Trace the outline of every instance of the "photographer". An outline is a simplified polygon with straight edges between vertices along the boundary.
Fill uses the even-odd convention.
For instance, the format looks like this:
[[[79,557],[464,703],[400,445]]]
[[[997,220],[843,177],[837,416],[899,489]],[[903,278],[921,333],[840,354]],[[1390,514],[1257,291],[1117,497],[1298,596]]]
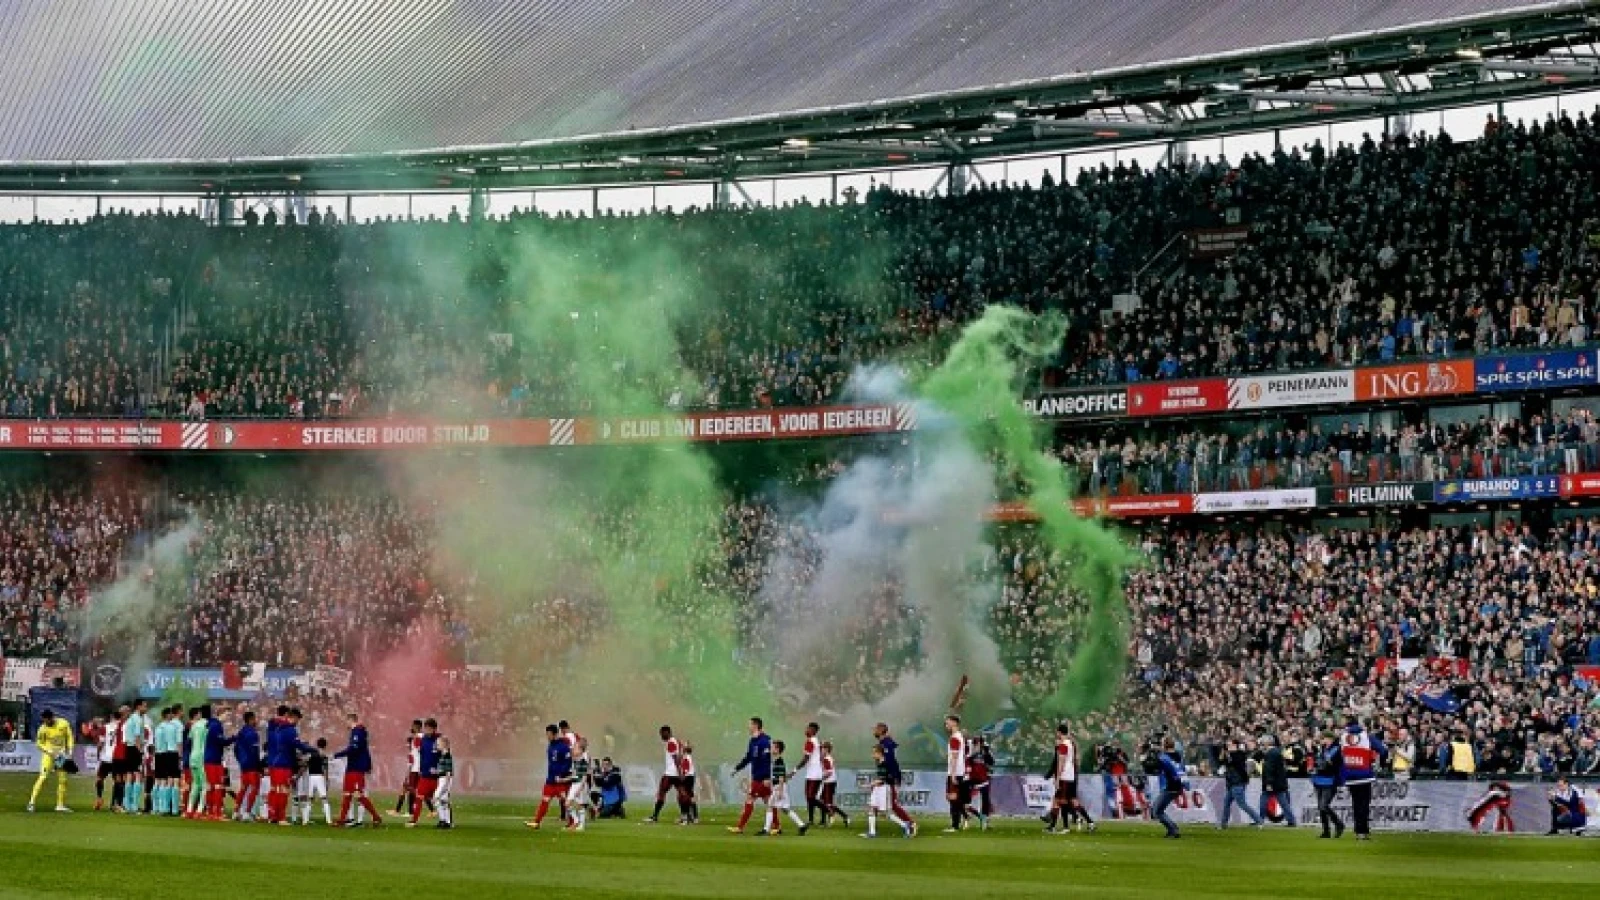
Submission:
[[[1161,738],[1159,753],[1151,743],[1144,746],[1143,767],[1146,773],[1156,777],[1158,793],[1152,811],[1153,817],[1165,827],[1165,838],[1174,839],[1180,838],[1180,831],[1175,822],[1167,816],[1166,811],[1171,804],[1179,799],[1186,786],[1183,775],[1181,756],[1176,750],[1175,741],[1170,737]]]
[[[1333,809],[1332,805],[1340,787],[1344,770],[1341,751],[1331,731],[1322,735],[1321,745],[1315,756],[1312,771],[1312,783],[1315,790],[1319,820],[1322,826],[1321,838],[1340,838],[1345,830],[1343,821]]]
[[[1251,754],[1243,742],[1235,738],[1228,741],[1221,761],[1226,787],[1226,792],[1218,828],[1226,830],[1230,823],[1233,806],[1237,805],[1257,828],[1264,827],[1260,815],[1248,803],[1246,792],[1250,779],[1249,767]]]
[[[603,819],[613,818],[626,819],[624,805],[626,794],[621,771],[613,763],[611,757],[606,757],[601,760],[599,769],[594,778],[594,786],[599,791],[600,799],[598,818]]]
[[[1583,836],[1586,829],[1586,808],[1581,794],[1563,775],[1548,793],[1551,812],[1551,825],[1547,835],[1554,835],[1564,831],[1570,831],[1576,836]]]

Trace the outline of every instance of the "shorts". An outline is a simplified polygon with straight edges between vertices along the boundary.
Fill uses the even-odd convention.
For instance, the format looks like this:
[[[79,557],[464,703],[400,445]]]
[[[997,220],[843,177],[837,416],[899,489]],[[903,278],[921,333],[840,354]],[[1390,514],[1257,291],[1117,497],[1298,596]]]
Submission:
[[[135,748],[127,747],[123,757],[117,761],[119,774],[130,775],[136,775],[141,773],[143,760],[141,752]]]
[[[1058,781],[1054,797],[1057,802],[1065,803],[1069,803],[1077,800],[1077,784],[1075,780],[1073,781]]]
[[[788,783],[782,783],[773,787],[770,800],[770,805],[777,809],[786,810],[791,808],[788,793]]]
[[[443,803],[448,802],[453,787],[454,775],[444,775],[438,779],[438,785],[435,791],[434,795],[436,802]],[[322,776],[311,776],[315,779]],[[313,791],[315,791],[315,782],[313,785]]]
[[[680,789],[681,777],[677,776],[663,775],[660,779],[658,785],[658,797],[665,798],[669,791]]]
[[[834,805],[837,787],[837,783],[833,781],[824,781],[821,786],[820,797],[820,801],[823,805],[828,806]]]
[[[413,771],[407,773],[402,789],[402,793],[409,793],[415,791],[419,777],[417,772]]]
[[[585,805],[587,802],[587,786],[581,781],[576,781],[569,785],[565,796],[565,800],[568,804],[577,805]]]
[[[366,782],[366,773],[362,772],[356,772],[347,770],[343,777],[342,790],[347,794],[364,793]]]
[[[172,779],[179,778],[181,773],[181,763],[180,754],[175,752],[161,752],[155,754],[154,761],[155,765],[154,776],[158,779]]]
[[[285,767],[273,767],[268,769],[269,782],[272,787],[277,788],[287,788],[290,784],[293,774],[293,770]]]
[[[869,808],[876,811],[887,811],[890,807],[890,790],[888,785],[880,784],[872,787],[869,797]]]
[[[207,787],[213,789],[225,786],[226,770],[224,766],[220,764],[204,764],[204,777]]]
[[[695,790],[696,776],[692,775],[681,776],[677,779],[678,787],[680,794],[687,799],[692,800],[695,796]]]
[[[96,778],[101,780],[116,775],[116,770],[114,764],[110,761],[102,758],[96,770]]]
[[[558,799],[563,799],[567,792],[567,785],[562,783],[546,783],[543,787],[541,796],[543,800]]]

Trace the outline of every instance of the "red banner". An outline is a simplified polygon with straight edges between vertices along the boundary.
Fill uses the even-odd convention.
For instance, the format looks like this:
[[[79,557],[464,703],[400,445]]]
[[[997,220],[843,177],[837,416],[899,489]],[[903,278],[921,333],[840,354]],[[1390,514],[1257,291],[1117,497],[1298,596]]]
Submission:
[[[344,420],[305,422],[218,422],[185,424],[185,438],[182,449],[201,451],[309,451],[386,450],[411,448],[547,446],[552,443],[552,423],[560,420],[538,419],[505,419],[446,423],[442,422],[395,420]],[[195,424],[204,427],[203,433],[189,431]]]
[[[644,443],[667,440],[704,441],[708,442],[827,437],[910,431],[916,429],[917,417],[913,404],[882,404],[847,407],[793,408],[583,420],[576,422],[576,444]]]
[[[56,420],[0,422],[0,448],[13,449],[60,450],[128,449],[178,449],[181,423],[126,420]]]
[[[1210,379],[1197,381],[1139,383],[1128,387],[1127,415],[1137,417],[1175,415],[1224,410],[1228,409],[1228,382],[1224,379]]]
[[[1600,474],[1580,474],[1561,477],[1559,484],[1560,496],[1565,497],[1595,496],[1600,494]]]
[[[642,443],[672,440],[707,442],[830,437],[913,431],[918,423],[914,404],[867,405],[718,412],[603,419],[544,418],[447,421],[416,419],[285,421],[156,422],[129,420],[0,421],[0,449],[66,450],[256,451],[354,451],[489,447],[535,447],[611,443]]]
[[[1475,391],[1475,369],[1471,359],[1357,369],[1355,400],[1360,401],[1399,399],[1469,393]]]
[[[1158,494],[1123,497],[1089,498],[1076,498],[1073,502],[1075,512],[1084,517],[1102,516],[1114,518],[1138,518],[1154,516],[1188,515],[1194,512],[1193,496],[1188,494]],[[995,505],[990,511],[989,520],[1005,522],[1034,522],[1039,518],[1026,503],[1021,501],[1007,501]]]

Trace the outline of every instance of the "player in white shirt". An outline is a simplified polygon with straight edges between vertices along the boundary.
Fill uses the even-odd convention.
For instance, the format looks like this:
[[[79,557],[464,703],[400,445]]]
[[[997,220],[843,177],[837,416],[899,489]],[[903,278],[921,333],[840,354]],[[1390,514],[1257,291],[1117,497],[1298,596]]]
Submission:
[[[835,799],[837,787],[837,772],[832,754],[833,748],[830,742],[822,742],[820,755],[823,769],[823,778],[819,802],[823,810],[823,827],[828,827],[832,817],[837,816],[847,829],[849,826],[849,816],[842,808],[836,805]]]
[[[967,775],[968,755],[966,738],[962,732],[959,715],[951,714],[946,717],[945,726],[949,736],[947,743],[946,797],[949,804],[951,824],[944,832],[957,834],[961,829],[967,805]]]
[[[587,739],[577,737],[566,801],[567,829],[574,831],[584,831],[589,801],[589,793],[592,781],[592,766],[588,751]]]
[[[682,788],[681,780],[683,776],[683,744],[674,736],[670,726],[664,725],[658,730],[663,746],[664,759],[663,772],[659,781],[654,810],[650,816],[643,820],[642,824],[656,824],[669,791],[677,792],[680,811],[680,823],[688,818],[689,812]]]
[[[109,777],[115,785],[117,779],[115,767],[115,751],[118,738],[119,725],[115,718],[109,723],[104,719],[97,717],[94,721],[94,726],[97,737],[97,762],[95,783],[96,801],[94,807],[97,811],[103,808],[105,782]]]
[[[817,812],[822,811],[825,824],[827,819],[827,814],[819,798],[824,778],[822,759],[822,741],[819,736],[819,725],[813,721],[806,726],[801,758],[797,767],[804,780],[808,825],[814,825]]]
[[[684,817],[680,819],[679,824],[684,825],[699,824],[699,814],[696,796],[696,785],[697,771],[693,755],[693,746],[684,742],[682,749],[679,785],[680,802],[685,806],[686,810]]]
[[[1056,822],[1064,816],[1063,833],[1070,832],[1074,819],[1081,819],[1088,831],[1094,831],[1097,826],[1082,804],[1078,794],[1077,778],[1079,763],[1077,745],[1070,735],[1070,726],[1065,722],[1061,722],[1056,729],[1057,734],[1050,776],[1055,780],[1055,794],[1050,813],[1045,818],[1047,832],[1055,832]]]

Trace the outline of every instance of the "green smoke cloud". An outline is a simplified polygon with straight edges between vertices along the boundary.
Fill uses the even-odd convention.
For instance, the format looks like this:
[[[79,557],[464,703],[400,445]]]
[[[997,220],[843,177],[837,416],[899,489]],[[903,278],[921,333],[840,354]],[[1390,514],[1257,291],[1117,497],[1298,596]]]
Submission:
[[[1125,670],[1129,620],[1123,589],[1124,572],[1137,560],[1132,550],[1108,529],[1073,512],[1069,485],[1059,461],[1044,451],[1037,423],[1018,402],[1022,369],[1045,358],[1061,345],[1066,325],[1058,315],[1034,316],[1015,308],[993,305],[962,331],[941,363],[926,373],[917,388],[922,396],[960,422],[975,446],[988,450],[998,461],[1002,476],[1013,476],[1021,483],[1027,504],[1040,519],[1040,535],[1048,547],[1066,557],[1071,584],[1088,600],[1073,647],[1058,652],[1065,674],[1056,691],[1044,701],[1042,711],[1053,716],[1076,716],[1105,708],[1112,702]]]

